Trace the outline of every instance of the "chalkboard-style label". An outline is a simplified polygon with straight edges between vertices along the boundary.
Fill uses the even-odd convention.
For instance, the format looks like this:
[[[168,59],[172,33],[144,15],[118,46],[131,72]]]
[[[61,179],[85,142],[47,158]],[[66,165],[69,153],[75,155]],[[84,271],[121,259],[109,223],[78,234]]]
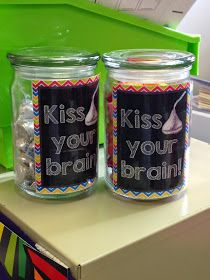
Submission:
[[[113,116],[113,122],[114,126],[113,135],[113,179],[114,186],[135,192],[160,192],[172,189],[184,185],[186,149],[188,145],[189,131],[189,97],[190,93],[189,84],[184,85],[179,85],[162,89],[157,86],[152,92],[147,88],[130,86],[124,87],[120,85],[113,88],[113,103],[114,107]]]
[[[54,81],[37,81],[33,83],[34,126],[35,136],[35,177],[37,186],[55,188],[69,186],[76,186],[96,177],[97,151],[97,139],[98,133],[97,129],[98,111],[98,76],[94,76],[86,79],[74,81],[70,80]]]

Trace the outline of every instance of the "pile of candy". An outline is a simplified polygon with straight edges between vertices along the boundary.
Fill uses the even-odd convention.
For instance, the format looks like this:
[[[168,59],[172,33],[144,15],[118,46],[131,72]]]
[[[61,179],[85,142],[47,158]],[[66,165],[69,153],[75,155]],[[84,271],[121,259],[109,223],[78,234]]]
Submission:
[[[27,186],[31,186],[34,181],[34,134],[33,111],[33,106],[31,100],[26,99],[20,106],[19,111],[19,115],[17,120],[14,124],[14,130],[16,146],[17,160],[15,163],[16,176],[17,184]]]

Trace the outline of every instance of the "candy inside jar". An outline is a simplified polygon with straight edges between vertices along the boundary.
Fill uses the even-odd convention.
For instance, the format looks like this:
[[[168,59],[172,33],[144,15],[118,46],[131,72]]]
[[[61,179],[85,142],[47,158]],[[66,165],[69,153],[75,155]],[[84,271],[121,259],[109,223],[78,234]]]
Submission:
[[[18,184],[22,184],[29,188],[31,187],[35,180],[34,163],[34,128],[33,115],[34,117],[33,110],[33,105],[31,100],[26,98],[22,102],[19,108],[19,112],[17,120],[14,123],[14,135],[16,150],[16,160],[15,164],[17,172],[16,180]]]
[[[191,91],[190,76],[189,76],[194,57],[191,53],[166,50],[120,50],[104,54],[103,59],[108,71],[108,76],[105,88],[106,122],[106,143],[105,147],[106,161],[106,180],[108,188],[115,194],[127,198],[139,200],[161,199],[174,195],[184,190],[187,184],[189,141],[189,126]]]
[[[14,159],[16,184],[19,189],[32,196],[49,199],[60,199],[89,194],[94,190],[97,179],[97,156],[98,145],[97,141],[98,127],[98,105],[99,77],[95,72],[99,54],[66,48],[36,47],[38,48],[24,49],[8,55],[15,70],[15,76],[12,88],[13,110]]]

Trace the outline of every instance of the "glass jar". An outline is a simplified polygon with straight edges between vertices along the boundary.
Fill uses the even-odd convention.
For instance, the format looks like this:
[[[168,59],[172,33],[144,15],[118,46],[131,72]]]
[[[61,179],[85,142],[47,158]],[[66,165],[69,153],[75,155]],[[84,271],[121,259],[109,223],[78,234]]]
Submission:
[[[98,100],[98,90],[99,76],[95,74],[97,62],[99,58],[99,54],[65,48],[58,48],[38,47],[29,49],[24,49],[17,52],[8,54],[8,58],[15,69],[14,81],[12,87],[13,119],[14,151],[14,166],[17,186],[26,193],[33,196],[50,199],[68,198],[89,193],[93,190],[97,179],[97,159],[98,147],[97,138]]]
[[[187,184],[187,178],[189,162],[188,158],[189,144],[189,127],[191,94],[190,75],[190,70],[195,58],[191,53],[168,50],[136,49],[138,50],[120,50],[104,54],[103,59],[108,71],[108,76],[105,88],[106,120],[106,142],[105,146],[106,166],[106,181],[108,186],[113,193],[122,197],[140,200],[149,200],[165,198],[176,194],[184,190]]]

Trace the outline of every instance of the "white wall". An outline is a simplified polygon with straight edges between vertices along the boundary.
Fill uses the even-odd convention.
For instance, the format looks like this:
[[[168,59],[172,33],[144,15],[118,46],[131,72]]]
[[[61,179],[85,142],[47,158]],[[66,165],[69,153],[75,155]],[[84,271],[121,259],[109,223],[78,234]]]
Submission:
[[[201,34],[200,60],[200,74],[199,76],[203,79],[210,80],[210,0],[197,0],[185,17],[181,22],[177,29],[184,32],[196,34]]]

